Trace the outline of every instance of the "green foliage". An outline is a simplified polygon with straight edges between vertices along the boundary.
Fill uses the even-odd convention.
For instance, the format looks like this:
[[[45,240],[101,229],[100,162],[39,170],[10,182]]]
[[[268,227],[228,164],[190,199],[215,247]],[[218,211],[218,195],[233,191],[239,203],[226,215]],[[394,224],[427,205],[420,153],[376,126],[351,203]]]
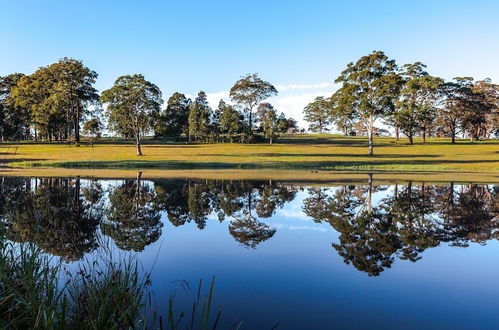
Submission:
[[[396,103],[396,107],[393,115],[395,124],[409,139],[409,143],[413,145],[413,138],[418,132],[422,132],[424,139],[426,138],[426,133],[433,128],[438,109],[437,107],[441,101],[444,81],[440,78],[433,77],[424,71],[425,66],[422,63],[418,62],[411,65],[404,65],[402,75],[404,82],[400,92],[400,96]]]
[[[263,131],[264,136],[268,139],[271,145],[273,141],[277,136],[278,127],[277,118],[277,114],[273,106],[269,103],[261,103],[257,109],[257,115],[261,123],[261,127]]]
[[[175,92],[168,100],[166,109],[161,114],[155,129],[155,135],[160,136],[172,136],[178,139],[182,135],[188,136],[188,124],[189,111],[192,101],[183,94]]]
[[[210,129],[210,122],[212,111],[210,107],[206,98],[206,92],[200,91],[198,95],[190,107],[188,120],[189,122],[189,141],[203,141],[207,142],[209,137]]]
[[[228,139],[230,143],[233,143],[236,136],[244,132],[244,118],[233,106],[226,103],[221,99],[219,103],[218,109],[221,113],[220,118],[220,123],[221,133],[225,135]]]
[[[323,133],[324,129],[332,123],[331,110],[331,103],[326,99],[322,96],[320,96],[315,98],[315,100],[306,106],[303,111],[304,115],[304,120],[310,123],[309,130],[313,132]]]
[[[342,105],[350,107],[353,115],[356,119],[362,122],[368,127],[369,139],[369,155],[373,155],[373,136],[374,122],[388,113],[394,108],[394,100],[398,95],[400,87],[400,78],[395,72],[397,68],[394,60],[390,60],[382,51],[375,51],[370,54],[362,57],[355,63],[349,63],[347,67],[336,80],[337,83],[342,83]]]
[[[80,124],[90,112],[90,105],[97,105],[98,99],[97,91],[93,86],[98,75],[93,71],[83,65],[81,61],[69,58],[63,58],[58,62],[39,69],[31,75],[22,77],[12,91],[13,105],[28,110],[33,121],[41,136],[46,136],[50,141],[54,138],[60,139],[72,136],[78,143],[79,139]]]
[[[23,137],[29,137],[29,134],[25,135],[27,130],[29,130],[29,114],[27,110],[18,106],[15,106],[11,91],[17,84],[24,75],[23,74],[15,73],[4,77],[0,77],[0,137],[2,141],[8,140],[19,139]]]
[[[109,128],[114,131],[124,136],[133,137],[135,141],[138,156],[142,156],[141,145],[142,137],[149,131],[154,128],[163,101],[161,97],[161,92],[157,86],[146,80],[143,75],[138,74],[119,77],[115,82],[113,87],[102,92],[101,103],[107,104],[107,108],[105,114],[108,120]]]
[[[92,145],[100,138],[102,133],[103,125],[99,119],[94,117],[85,122],[85,123],[82,129],[82,133],[90,138],[90,141]]]
[[[273,85],[268,82],[264,81],[256,74],[247,74],[235,83],[230,90],[230,99],[244,108],[248,115],[248,127],[250,134],[253,129],[253,123],[252,116],[254,108],[261,102],[269,97],[277,95],[278,91]]]

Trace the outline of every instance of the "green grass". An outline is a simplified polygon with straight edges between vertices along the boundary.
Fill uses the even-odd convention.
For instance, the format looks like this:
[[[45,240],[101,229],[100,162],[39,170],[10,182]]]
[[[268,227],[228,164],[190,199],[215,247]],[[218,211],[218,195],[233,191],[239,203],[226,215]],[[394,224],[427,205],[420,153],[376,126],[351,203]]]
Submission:
[[[368,141],[366,137],[349,137],[329,135],[299,135],[295,137],[281,140],[272,145],[264,144],[189,144],[164,141],[147,140],[143,147],[144,157],[135,156],[135,147],[131,144],[120,143],[116,144],[105,142],[94,147],[83,145],[79,147],[61,144],[27,143],[0,145],[0,161],[5,167],[42,168],[144,169],[308,169],[332,170],[429,171],[453,171],[492,172],[499,171],[499,140],[492,140],[473,142],[458,140],[456,144],[451,144],[449,139],[432,138],[424,145],[420,139],[416,139],[414,145],[408,145],[406,138],[395,142],[393,138],[381,137],[375,138],[375,156],[367,157],[367,147]]]

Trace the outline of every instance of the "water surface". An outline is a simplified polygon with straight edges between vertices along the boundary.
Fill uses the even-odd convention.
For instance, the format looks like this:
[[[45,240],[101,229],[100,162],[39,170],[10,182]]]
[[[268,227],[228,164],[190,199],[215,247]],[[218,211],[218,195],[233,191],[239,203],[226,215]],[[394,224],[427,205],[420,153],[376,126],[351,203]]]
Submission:
[[[152,286],[158,310],[165,310],[167,299],[176,290],[176,308],[189,313],[195,295],[184,291],[178,281],[187,280],[194,288],[198,280],[216,276],[214,305],[223,307],[221,328],[226,328],[238,317],[246,329],[266,329],[278,324],[284,329],[365,328],[499,328],[499,286],[499,186],[491,184],[431,184],[419,181],[377,185],[367,175],[364,184],[300,183],[289,181],[163,179],[144,180],[139,176],[135,179],[96,180],[73,178],[44,178],[10,177],[0,178],[0,218],[4,239],[16,242],[33,242],[45,252],[63,260],[69,269],[100,251],[104,242],[118,253],[136,253],[145,270],[152,270]]]

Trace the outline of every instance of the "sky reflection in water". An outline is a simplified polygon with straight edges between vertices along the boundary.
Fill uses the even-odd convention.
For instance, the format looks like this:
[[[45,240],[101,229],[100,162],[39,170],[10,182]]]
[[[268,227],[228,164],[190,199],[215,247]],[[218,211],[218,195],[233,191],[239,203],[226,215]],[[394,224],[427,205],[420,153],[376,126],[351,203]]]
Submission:
[[[18,242],[32,241],[48,253],[64,258],[70,267],[76,267],[83,257],[98,253],[102,241],[111,241],[115,250],[137,252],[145,270],[153,269],[152,286],[160,309],[164,307],[171,292],[177,288],[177,306],[189,312],[193,298],[181,290],[175,280],[188,280],[194,287],[198,280],[216,276],[215,306],[223,305],[223,325],[228,325],[237,317],[244,321],[244,328],[270,328],[279,321],[282,328],[478,328],[497,328],[499,324],[498,308],[499,248],[497,240],[499,236],[499,185],[438,185],[416,182],[377,186],[367,181],[363,185],[324,186],[320,184],[267,181],[143,180],[88,180],[69,178],[1,178],[0,216],[6,238]]]

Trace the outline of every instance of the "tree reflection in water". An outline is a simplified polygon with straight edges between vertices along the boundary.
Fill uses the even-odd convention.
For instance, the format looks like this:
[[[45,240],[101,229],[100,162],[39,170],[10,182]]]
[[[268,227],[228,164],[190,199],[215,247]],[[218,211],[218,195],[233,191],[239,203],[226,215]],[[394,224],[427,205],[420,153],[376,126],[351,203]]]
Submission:
[[[228,231],[237,242],[248,248],[257,248],[259,244],[272,238],[277,230],[266,223],[280,209],[295,199],[297,192],[304,189],[301,185],[271,181],[179,180],[142,180],[140,172],[137,178],[105,183],[106,189],[100,181],[75,178],[0,178],[0,218],[3,236],[9,240],[17,242],[32,242],[48,253],[60,256],[68,261],[77,260],[98,247],[99,234],[111,237],[119,249],[141,251],[160,237],[163,230],[162,214],[173,226],[182,226],[192,222],[202,231],[213,217],[221,222],[228,221]],[[311,187],[306,189],[307,195],[302,202],[303,212],[315,222],[328,224],[339,233],[338,241],[331,246],[347,263],[372,276],[377,276],[399,259],[415,262],[421,258],[423,252],[442,243],[465,247],[471,242],[482,244],[499,236],[499,215],[498,186],[484,185],[432,185],[410,182],[392,185],[374,185],[371,174],[366,185],[347,185],[336,187]]]

